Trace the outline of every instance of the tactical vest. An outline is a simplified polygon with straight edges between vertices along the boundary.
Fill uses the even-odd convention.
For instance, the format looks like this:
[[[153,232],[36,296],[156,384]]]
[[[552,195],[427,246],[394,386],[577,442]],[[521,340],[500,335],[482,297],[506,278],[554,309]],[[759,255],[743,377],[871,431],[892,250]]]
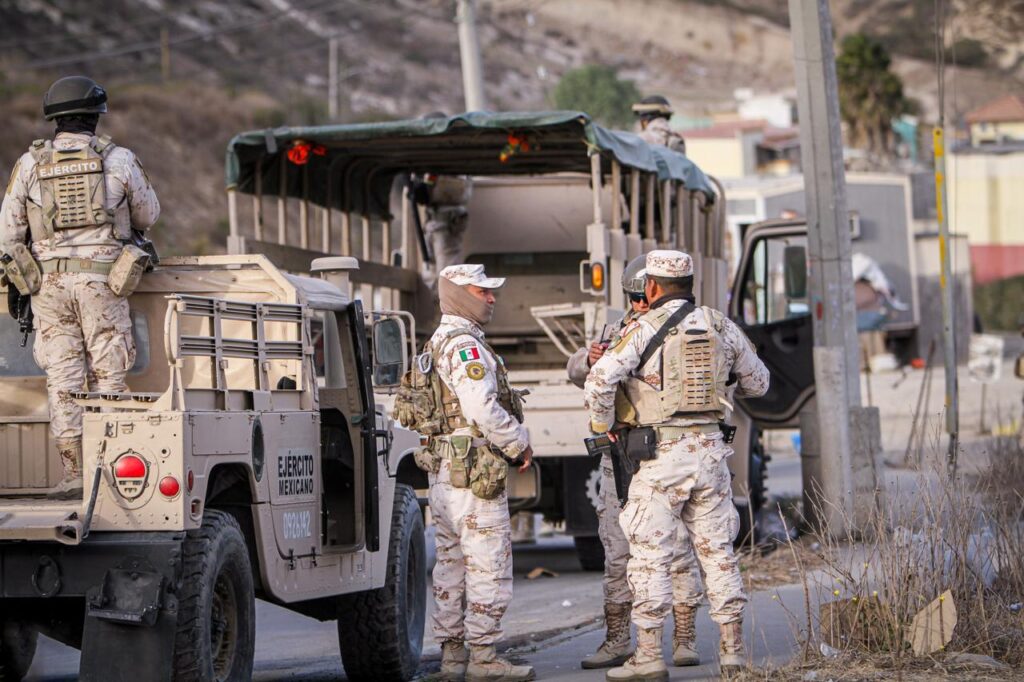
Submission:
[[[661,349],[661,389],[657,389],[638,377],[628,377],[622,383],[626,399],[633,412],[631,421],[640,425],[652,425],[662,423],[674,416],[683,416],[701,413],[715,413],[714,420],[724,419],[725,409],[729,407],[725,382],[728,373],[721,366],[726,359],[719,346],[725,318],[719,311],[706,307],[701,307],[706,319],[711,322],[708,329],[693,328],[684,331],[681,325],[670,331]],[[662,327],[674,310],[663,307],[647,312],[643,317],[657,329]]]
[[[117,239],[125,239],[129,235],[115,224],[114,211],[107,209],[104,161],[114,146],[108,136],[93,137],[88,145],[78,150],[56,150],[50,140],[35,140],[29,150],[36,163],[34,171],[40,190],[41,202],[38,207],[32,202],[28,202],[27,215],[33,241],[52,240],[57,232],[110,225]]]
[[[426,343],[422,353],[416,357],[412,368],[403,376],[393,411],[403,427],[409,428],[427,436],[449,435],[457,429],[471,426],[464,416],[457,396],[441,378],[436,369],[438,351],[453,337],[467,334],[464,329],[454,329],[446,332],[435,349],[431,340]],[[511,387],[503,362],[488,344],[476,339],[494,359],[497,370],[498,400],[500,406],[521,423],[524,419],[522,395]]]

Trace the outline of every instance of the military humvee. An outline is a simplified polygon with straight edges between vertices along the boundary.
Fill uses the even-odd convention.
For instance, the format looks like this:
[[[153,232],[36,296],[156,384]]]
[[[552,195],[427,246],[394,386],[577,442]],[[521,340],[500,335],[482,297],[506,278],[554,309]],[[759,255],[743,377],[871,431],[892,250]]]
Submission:
[[[53,502],[39,496],[60,477],[60,467],[48,429],[45,377],[33,361],[30,348],[20,348],[16,321],[0,313],[0,647],[0,679],[21,679],[30,664],[39,632],[82,650],[80,677],[86,680],[250,680],[253,668],[255,596],[322,620],[337,619],[343,665],[351,679],[410,679],[419,664],[425,619],[426,563],[421,512],[412,488],[396,476],[419,437],[394,425],[374,399],[373,382],[400,376],[409,357],[407,332],[399,315],[365,315],[361,303],[347,298],[347,277],[356,259],[334,258],[313,263],[311,278],[285,274],[261,255],[166,258],[129,299],[138,351],[126,394],[79,393],[75,397],[84,408],[84,500]],[[367,328],[377,348],[371,364]]]
[[[726,311],[728,302],[724,189],[685,156],[647,143],[634,134],[604,129],[582,112],[475,112],[439,119],[249,131],[238,135],[229,143],[226,168],[230,223],[229,252],[263,254],[298,269],[313,256],[335,254],[359,257],[360,270],[353,273],[353,297],[414,313],[419,331],[431,332],[438,310],[420,274],[430,255],[419,206],[410,201],[410,176],[470,176],[473,182],[463,249],[466,262],[485,263],[489,275],[508,278],[487,333],[489,343],[502,355],[514,386],[531,390],[524,409],[537,463],[524,474],[509,471],[510,510],[538,510],[574,537],[582,566],[598,571],[604,566],[595,510],[600,475],[583,447],[588,421],[580,391],[566,380],[565,363],[570,353],[601,335],[605,326],[618,320],[628,306],[618,282],[629,259],[654,248],[681,248],[694,255],[696,296],[703,303]],[[730,464],[734,475],[734,497],[746,523],[764,502],[765,461],[757,427],[741,409],[731,419],[739,427]],[[427,482],[409,462],[407,473],[421,491]]]

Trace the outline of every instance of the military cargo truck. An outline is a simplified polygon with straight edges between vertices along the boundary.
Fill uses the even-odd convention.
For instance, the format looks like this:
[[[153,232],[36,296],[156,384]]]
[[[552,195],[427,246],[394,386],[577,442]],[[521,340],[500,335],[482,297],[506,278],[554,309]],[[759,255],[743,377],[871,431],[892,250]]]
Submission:
[[[0,678],[20,679],[30,664],[39,632],[82,650],[80,677],[84,680],[250,680],[253,668],[256,597],[323,620],[337,619],[342,660],[350,679],[410,679],[418,666],[424,631],[426,584],[422,515],[412,487],[398,475],[419,437],[395,425],[374,398],[373,382],[402,374],[412,336],[401,315],[375,314],[369,324],[360,301],[349,300],[346,281],[355,259],[328,259],[312,263],[312,278],[285,274],[261,255],[165,258],[129,299],[138,354],[124,395],[83,391],[73,396],[84,408],[84,499],[70,502],[49,501],[41,495],[60,478],[60,465],[48,429],[45,378],[20,340],[16,320],[0,313],[0,615]],[[374,363],[370,361],[369,338],[377,342]]]
[[[557,111],[534,113],[471,113],[440,119],[252,131],[235,136],[227,151],[227,183],[230,219],[229,250],[235,253],[263,253],[287,269],[300,269],[313,257],[336,253],[359,258],[360,268],[352,273],[353,296],[381,307],[412,312],[419,332],[430,334],[438,316],[436,302],[421,275],[431,264],[420,207],[410,200],[410,178],[467,176],[473,179],[462,251],[465,261],[485,264],[488,275],[508,278],[487,331],[488,340],[503,357],[515,387],[530,389],[525,412],[537,463],[523,475],[510,470],[510,509],[539,511],[574,536],[583,566],[597,571],[604,565],[594,509],[600,479],[596,462],[587,457],[583,443],[588,424],[581,391],[568,383],[564,364],[573,350],[590,342],[624,314],[627,304],[620,287],[620,276],[629,259],[653,248],[681,248],[694,255],[696,292],[701,303],[727,310],[724,191],[683,155],[647,143],[632,133],[604,129],[582,112]],[[764,460],[757,431],[741,411],[731,417],[738,428],[733,459],[734,494],[746,522],[764,499]],[[421,475],[417,486],[423,491],[427,479]]]

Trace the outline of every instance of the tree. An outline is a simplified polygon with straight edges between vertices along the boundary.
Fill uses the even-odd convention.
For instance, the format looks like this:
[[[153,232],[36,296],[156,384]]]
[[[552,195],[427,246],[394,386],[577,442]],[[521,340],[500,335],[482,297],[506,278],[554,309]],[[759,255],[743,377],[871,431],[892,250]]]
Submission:
[[[588,65],[583,67],[566,72],[560,80],[553,93],[552,98],[554,106],[559,109],[577,110],[586,112],[596,121],[614,127],[628,127],[632,121],[631,105],[642,97],[632,81],[620,79],[614,68],[601,65]]]
[[[869,152],[886,155],[890,154],[893,148],[892,121],[901,115],[909,112],[910,104],[903,91],[903,84],[899,77],[890,70],[891,58],[884,46],[863,34],[852,34],[842,41],[840,54],[836,61],[841,116],[849,131],[849,143],[853,146],[865,147]]]

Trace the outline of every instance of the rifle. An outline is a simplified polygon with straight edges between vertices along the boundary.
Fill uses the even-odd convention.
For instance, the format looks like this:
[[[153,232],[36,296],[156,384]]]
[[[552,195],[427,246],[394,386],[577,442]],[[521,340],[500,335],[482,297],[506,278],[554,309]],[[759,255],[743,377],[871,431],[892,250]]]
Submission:
[[[407,181],[407,192],[414,223],[420,247],[424,262],[433,262],[433,257],[429,250],[418,207],[420,205],[426,205],[429,201],[429,189],[426,183],[415,179],[411,174]]]
[[[612,442],[607,434],[593,436],[583,439],[589,456],[601,457],[607,453],[610,457],[613,469],[613,478],[616,490],[616,495],[621,505],[624,505],[628,497],[629,487],[633,476],[639,468],[639,463],[632,460],[626,450],[625,445],[629,430],[627,427],[613,431],[617,441]]]

